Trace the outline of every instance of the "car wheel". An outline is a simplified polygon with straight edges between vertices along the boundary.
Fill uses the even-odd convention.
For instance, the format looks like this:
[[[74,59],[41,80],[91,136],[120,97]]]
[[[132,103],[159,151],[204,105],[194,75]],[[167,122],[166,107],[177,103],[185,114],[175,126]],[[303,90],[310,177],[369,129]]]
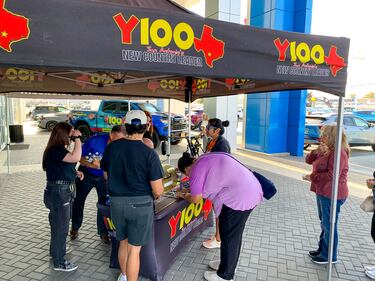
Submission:
[[[154,149],[158,148],[158,147],[160,144],[160,138],[157,132],[155,131],[157,130],[154,130],[152,136],[152,140],[154,144]]]
[[[76,129],[80,131],[82,135],[81,137],[81,141],[84,142],[89,138],[91,134],[89,126],[85,124],[81,124],[77,126]]]
[[[375,144],[371,146],[373,151],[375,152]]]
[[[46,129],[50,132],[51,132],[58,122],[54,121],[49,121],[46,125]]]

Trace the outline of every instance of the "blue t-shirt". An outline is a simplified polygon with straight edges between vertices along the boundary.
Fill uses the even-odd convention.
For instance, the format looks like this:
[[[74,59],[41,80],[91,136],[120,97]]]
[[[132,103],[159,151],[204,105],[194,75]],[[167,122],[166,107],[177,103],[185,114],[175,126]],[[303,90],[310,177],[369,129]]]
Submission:
[[[101,167],[103,170],[108,172],[109,180],[109,185],[108,187],[110,196],[143,196],[148,195],[152,196],[152,190],[150,182],[163,178],[163,170],[157,153],[152,149],[148,147],[141,141],[136,141],[121,139],[110,143],[106,149],[101,162]]]
[[[109,135],[107,134],[99,134],[101,135],[96,135],[91,137],[83,144],[82,149],[82,157],[86,159],[86,161],[91,162],[96,158],[100,160],[102,159],[105,149],[107,146],[109,139]],[[95,169],[84,166],[84,169],[90,173],[92,175],[96,177],[102,177],[104,172],[100,169]]]

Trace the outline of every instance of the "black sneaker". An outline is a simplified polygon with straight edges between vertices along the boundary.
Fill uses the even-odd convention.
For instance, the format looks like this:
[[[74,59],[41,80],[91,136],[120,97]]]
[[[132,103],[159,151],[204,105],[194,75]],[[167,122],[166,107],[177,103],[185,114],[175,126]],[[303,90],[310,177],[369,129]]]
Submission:
[[[311,257],[311,259],[314,263],[319,264],[328,264],[328,260],[323,258],[322,256],[318,255],[317,256]],[[337,263],[337,260],[335,261],[336,260],[332,261],[333,264]]]
[[[308,257],[312,257],[311,258],[319,255],[320,253],[320,251],[316,250],[312,250],[314,251],[309,251],[308,255],[310,256]]]
[[[59,271],[70,272],[75,270],[79,267],[78,266],[68,261],[64,261],[63,263],[58,266],[54,266],[54,269],[55,271]]]

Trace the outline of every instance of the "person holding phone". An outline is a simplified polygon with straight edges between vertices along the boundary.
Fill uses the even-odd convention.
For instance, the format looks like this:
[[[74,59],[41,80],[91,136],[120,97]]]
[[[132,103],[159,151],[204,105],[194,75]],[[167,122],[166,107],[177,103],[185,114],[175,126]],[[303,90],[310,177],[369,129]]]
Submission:
[[[42,163],[43,169],[46,173],[47,181],[46,187],[44,191],[44,204],[49,210],[49,221],[51,232],[50,253],[52,256],[54,266],[54,270],[68,272],[76,270],[78,266],[70,262],[65,259],[66,251],[66,240],[69,228],[69,223],[71,216],[71,209],[75,188],[75,180],[77,176],[82,181],[84,176],[82,172],[76,171],[76,165],[79,161],[81,157],[81,135],[80,131],[76,130],[69,124],[64,122],[59,122],[53,129],[43,155],[43,159]],[[74,143],[74,147],[72,151],[67,150],[72,143]]]

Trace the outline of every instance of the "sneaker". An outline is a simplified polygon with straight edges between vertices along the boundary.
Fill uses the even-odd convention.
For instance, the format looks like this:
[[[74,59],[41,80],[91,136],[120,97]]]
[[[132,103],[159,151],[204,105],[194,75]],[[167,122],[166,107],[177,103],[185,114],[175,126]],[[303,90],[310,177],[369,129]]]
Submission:
[[[316,250],[312,250],[314,251],[309,251],[308,255],[309,255],[310,258],[317,256],[320,254],[320,251]]]
[[[127,277],[121,273],[120,273],[118,277],[117,281],[127,281]]]
[[[227,280],[222,278],[218,276],[216,272],[210,271],[205,271],[204,274],[204,279],[210,281],[227,281]],[[233,279],[228,280],[231,281],[233,281]]]
[[[68,261],[64,261],[63,263],[57,266],[54,266],[54,270],[56,271],[60,271],[69,272],[76,270],[78,267],[78,266]]]
[[[108,235],[106,234],[102,235],[100,235],[101,240],[106,244],[110,244],[110,239]]]
[[[314,263],[319,264],[328,264],[328,260],[326,259],[325,259],[319,255],[312,257],[311,258],[311,259]],[[332,261],[333,264],[337,263],[337,259],[336,261]]]
[[[208,266],[212,269],[216,271],[218,270],[220,264],[220,260],[212,260],[214,261],[209,261]]]
[[[369,265],[371,266],[366,266],[364,267],[366,271],[374,271],[375,269],[375,265]]]
[[[215,236],[212,237],[212,238],[208,240],[203,242],[202,244],[205,248],[209,249],[220,248],[221,244],[221,241],[217,241]]]
[[[71,229],[70,234],[71,241],[72,240],[76,240],[78,236],[79,235],[78,230]]]
[[[365,272],[366,276],[370,278],[370,279],[374,279],[375,281],[375,271],[374,270],[370,271],[372,270],[366,270]]]

